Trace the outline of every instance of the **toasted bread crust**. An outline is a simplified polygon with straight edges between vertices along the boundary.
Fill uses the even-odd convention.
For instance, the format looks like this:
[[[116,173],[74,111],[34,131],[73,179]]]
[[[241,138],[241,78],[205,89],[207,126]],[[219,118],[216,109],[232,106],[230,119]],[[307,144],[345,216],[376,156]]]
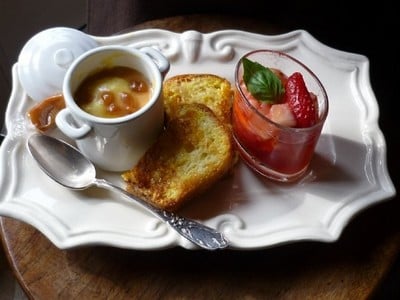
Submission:
[[[174,112],[173,116],[169,121],[166,128],[155,143],[145,154],[134,168],[122,174],[122,178],[127,182],[127,191],[140,197],[160,208],[170,211],[175,211],[190,199],[204,191],[227,173],[231,168],[235,160],[235,154],[230,129],[218,119],[210,108],[203,104],[197,103],[182,103]]]
[[[164,103],[167,117],[171,118],[182,103],[200,103],[204,104],[210,108],[223,123],[230,124],[232,102],[233,100],[233,93],[230,82],[225,78],[212,74],[181,74],[169,78],[164,81],[163,90]]]

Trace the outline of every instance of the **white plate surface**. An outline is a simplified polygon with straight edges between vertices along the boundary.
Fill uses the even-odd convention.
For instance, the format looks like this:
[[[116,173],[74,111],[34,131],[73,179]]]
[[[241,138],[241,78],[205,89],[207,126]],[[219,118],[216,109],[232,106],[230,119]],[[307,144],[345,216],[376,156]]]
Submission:
[[[299,59],[313,70],[325,86],[330,99],[330,111],[309,172],[303,180],[295,184],[279,184],[262,180],[240,162],[233,176],[219,182],[199,199],[193,201],[180,213],[223,231],[230,242],[232,249],[260,249],[303,240],[330,242],[337,240],[343,229],[358,212],[372,205],[393,197],[396,192],[387,170],[386,161],[386,144],[378,123],[379,108],[369,80],[369,61],[365,56],[336,50],[320,43],[306,31],[298,30],[281,35],[269,36],[240,31],[227,30],[204,34],[192,30],[180,34],[162,30],[151,29],[110,37],[93,37],[100,45],[119,44],[135,47],[152,46],[161,50],[171,60],[171,68],[167,77],[182,73],[213,73],[227,78],[233,83],[234,65],[242,54],[253,49],[268,48],[283,51]],[[17,62],[13,67],[13,88],[6,114],[7,135],[0,149],[0,215],[12,217],[32,225],[43,233],[58,247],[64,249],[82,245],[99,244],[132,249],[162,249],[180,246],[189,249],[197,249],[173,230],[135,204],[103,190],[92,189],[80,192],[68,190],[53,182],[40,170],[27,151],[26,142],[28,136],[35,131],[25,113],[35,103],[25,93],[18,79]],[[98,171],[98,177],[104,177],[122,186],[120,175]],[[52,134],[64,138],[56,129]]]

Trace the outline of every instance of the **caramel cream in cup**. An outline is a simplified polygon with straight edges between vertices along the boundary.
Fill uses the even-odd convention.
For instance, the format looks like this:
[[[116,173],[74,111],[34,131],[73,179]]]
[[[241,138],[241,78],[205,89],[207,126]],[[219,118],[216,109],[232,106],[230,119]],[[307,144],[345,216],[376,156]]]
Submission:
[[[170,67],[170,63],[160,51],[149,47],[139,49],[123,46],[101,46],[86,52],[75,60],[66,73],[63,83],[63,94],[65,99],[66,107],[57,114],[56,121],[57,126],[63,133],[76,142],[78,148],[85,155],[97,166],[105,170],[119,172],[132,168],[156,139],[163,128],[164,122],[164,111],[162,95],[162,86],[163,80]],[[112,118],[96,116],[85,111],[76,103],[75,93],[84,80],[88,77],[104,69],[118,66],[127,67],[142,73],[147,80],[152,90],[150,98],[141,108],[127,115]]]

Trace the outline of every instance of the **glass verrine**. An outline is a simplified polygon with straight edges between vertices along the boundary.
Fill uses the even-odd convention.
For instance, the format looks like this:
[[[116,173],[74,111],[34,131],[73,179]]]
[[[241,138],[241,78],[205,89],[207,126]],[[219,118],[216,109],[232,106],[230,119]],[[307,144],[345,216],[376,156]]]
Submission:
[[[324,87],[320,81],[312,71],[300,61],[283,52],[268,50],[255,50],[244,55],[238,62],[235,69],[235,90],[232,115],[232,122],[234,139],[241,157],[247,165],[260,174],[267,178],[282,182],[292,182],[297,180],[305,174],[311,161],[325,121],[328,113],[328,97]],[[260,105],[248,91],[246,86],[243,82],[243,57],[248,59],[272,70],[277,74],[280,72],[279,78],[286,80],[292,73],[299,72],[302,76],[307,89],[316,101],[317,114],[316,121],[312,126],[299,128],[294,125],[289,126],[284,122],[273,121],[263,108],[268,106],[268,111],[272,107],[262,103]]]

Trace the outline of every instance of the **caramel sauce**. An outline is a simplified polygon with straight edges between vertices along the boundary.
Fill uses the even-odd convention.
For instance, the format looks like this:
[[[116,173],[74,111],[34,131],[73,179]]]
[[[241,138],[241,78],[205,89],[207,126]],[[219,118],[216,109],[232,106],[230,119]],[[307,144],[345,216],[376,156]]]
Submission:
[[[101,70],[87,77],[80,85],[74,95],[75,102],[85,111],[95,116],[107,118],[112,118],[124,116],[132,113],[138,110],[148,102],[152,94],[151,85],[142,73],[129,67],[117,66],[118,67],[106,68]]]
[[[49,97],[38,103],[28,110],[28,116],[32,123],[39,131],[44,132],[55,127],[55,118],[57,114],[61,109],[65,108],[64,98],[62,94],[58,94],[53,96]]]

